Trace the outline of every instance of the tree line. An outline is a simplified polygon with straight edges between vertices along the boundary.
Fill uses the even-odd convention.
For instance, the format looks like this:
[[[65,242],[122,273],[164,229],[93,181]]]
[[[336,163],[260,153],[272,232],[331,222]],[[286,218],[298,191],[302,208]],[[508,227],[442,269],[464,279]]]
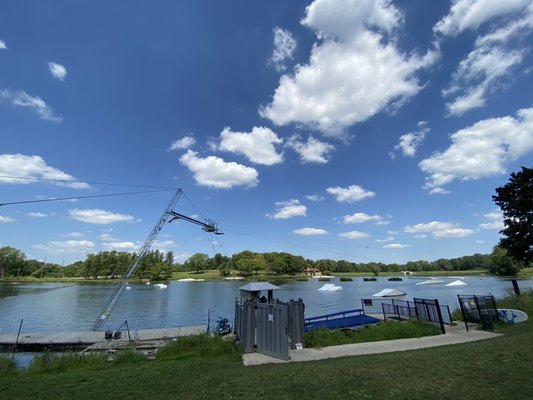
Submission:
[[[35,260],[28,260],[23,252],[12,247],[6,246],[0,248],[0,279],[7,277],[65,278],[104,279],[112,279],[121,278],[127,270],[135,257],[135,253],[112,251],[105,251],[94,254],[88,254],[85,260],[75,262],[66,266]],[[134,275],[133,279],[141,279],[162,280],[170,278],[176,267],[173,252],[162,252],[157,249],[146,253]]]
[[[444,271],[466,271],[480,269],[499,275],[512,275],[520,270],[521,265],[507,255],[505,250],[496,247],[491,255],[479,254],[450,259],[440,259],[433,261],[412,261],[402,264],[395,263],[387,264],[378,262],[358,263],[341,260],[324,259],[313,260],[283,252],[273,252],[259,253],[246,250],[227,257],[219,253],[210,258],[208,254],[197,253],[181,264],[175,262],[173,252],[149,251],[143,258],[133,277],[135,279],[163,280],[171,277],[173,272],[182,271],[198,272],[208,270],[218,270],[222,278],[234,274],[250,277],[259,273],[273,275],[295,275],[302,274],[306,268],[316,268],[324,274],[347,273],[366,273],[374,275],[381,273],[399,273],[403,271],[421,272]],[[102,279],[114,279],[122,277],[135,257],[135,253],[112,251],[104,251],[94,254],[88,254],[85,260],[75,262],[66,266],[34,260],[28,260],[22,251],[9,247],[1,247],[0,252],[0,279],[7,277],[65,278]]]

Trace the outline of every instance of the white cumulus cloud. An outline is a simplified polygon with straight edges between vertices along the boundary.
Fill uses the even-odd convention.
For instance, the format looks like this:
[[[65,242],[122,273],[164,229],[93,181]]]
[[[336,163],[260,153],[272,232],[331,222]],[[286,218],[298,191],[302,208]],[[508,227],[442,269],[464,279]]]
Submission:
[[[21,90],[0,89],[0,103],[6,102],[10,104],[14,107],[19,107],[28,108],[35,112],[42,119],[57,122],[61,122],[63,118],[60,116],[55,115],[54,111],[38,96],[32,96]]]
[[[392,244],[389,244],[382,246],[384,249],[400,249],[410,247],[410,245],[406,244],[394,243],[390,243]]]
[[[394,237],[390,236],[389,236],[384,239],[377,239],[376,241],[379,243],[384,243],[389,242],[394,240]]]
[[[153,248],[158,250],[161,252],[165,252],[170,251],[175,248],[175,242],[171,240],[155,240],[153,244]],[[212,242],[213,246],[219,244],[215,241],[216,242]]]
[[[448,229],[437,231],[432,232],[433,236],[437,239],[448,238],[463,238],[467,236],[471,235],[475,233],[475,230],[471,229],[459,228],[451,228],[453,229]]]
[[[424,187],[432,193],[446,193],[444,186],[457,179],[465,181],[474,180],[505,173],[505,164],[515,160],[533,151],[533,108],[518,110],[516,119],[510,116],[498,118],[492,118],[480,121],[469,127],[464,128],[454,133],[450,136],[452,143],[450,147],[443,152],[437,152],[429,158],[422,160],[419,164],[420,169],[430,175],[426,179],[426,183]]]
[[[1,40],[0,41],[0,50],[4,49],[8,49],[7,45],[6,45],[5,41]]]
[[[309,195],[305,196],[306,198],[307,199],[314,202],[319,202],[324,200],[324,198],[318,194],[312,194],[314,195]]]
[[[300,216],[306,216],[307,208],[305,205],[301,204],[299,200],[296,199],[292,199],[287,201],[281,202],[277,202],[274,204],[278,207],[273,214],[266,214],[266,216],[272,219],[286,219],[295,217]]]
[[[370,235],[364,232],[362,232],[354,230],[355,231],[350,231],[341,233],[340,232],[338,236],[349,239],[355,240],[359,239],[368,238]]]
[[[282,155],[277,153],[275,146],[284,142],[271,129],[263,127],[253,127],[251,132],[234,132],[228,126],[220,133],[221,139],[219,148],[221,150],[244,155],[253,163],[265,165],[272,165],[280,163],[283,161]]]
[[[0,223],[12,223],[16,221],[16,220],[10,217],[6,216],[4,216],[0,215]]]
[[[423,126],[426,124],[422,124],[422,129],[418,131],[412,132],[407,133],[400,136],[399,144],[394,147],[394,150],[401,151],[402,155],[406,157],[414,157],[418,148],[423,142],[427,133],[429,132],[429,128]],[[390,155],[394,158],[394,152]]]
[[[49,62],[48,65],[50,73],[57,79],[63,82],[67,74],[67,69],[62,65],[58,63],[54,62]]]
[[[95,248],[95,243],[91,241],[87,240],[69,240],[65,241],[52,241],[42,244],[38,244],[31,246],[37,249],[46,251],[53,254],[85,254],[91,251]]]
[[[28,215],[35,218],[43,218],[48,216],[47,214],[40,212],[29,212]]]
[[[448,87],[443,90],[443,96],[448,100],[446,107],[450,115],[459,116],[472,109],[482,107],[486,104],[488,96],[508,86],[513,80],[529,48],[527,44],[531,39],[533,24],[533,3],[527,0],[513,0],[509,1],[489,0],[458,0],[452,6],[450,14],[443,18],[434,28],[436,33],[454,36],[467,29],[475,31],[482,24],[490,21],[487,32],[477,38],[473,49],[459,64]]]
[[[309,137],[307,141],[304,143],[299,135],[293,135],[287,140],[286,146],[292,149],[299,154],[302,163],[317,163],[324,164],[329,161],[328,155],[335,149],[335,146],[317,139],[313,137]]]
[[[443,91],[443,96],[448,97],[455,96],[452,101],[447,103],[446,106],[450,115],[460,116],[469,110],[484,106],[486,102],[486,98],[489,93],[494,92],[496,87],[500,80],[511,74],[513,67],[521,63],[525,55],[526,51],[522,49],[518,50],[510,50],[500,46],[482,46],[471,51],[466,58],[462,60],[457,70],[454,74],[450,87]]]
[[[273,53],[269,61],[269,62],[273,64],[277,72],[282,72],[286,70],[285,61],[293,58],[293,54],[297,46],[297,42],[291,32],[278,27],[273,28],[274,42],[274,46]]]
[[[186,136],[182,138],[174,141],[175,142],[172,142],[169,148],[169,150],[187,149],[193,146],[196,142],[196,141],[193,136]]]
[[[307,236],[318,235],[325,235],[329,233],[327,230],[316,228],[299,228],[301,229],[296,229],[292,231],[294,234]]]
[[[358,185],[352,185],[346,188],[338,187],[330,187],[326,189],[327,192],[335,196],[338,202],[346,202],[350,203],[373,197],[375,193],[371,191],[367,191]]]
[[[494,18],[506,16],[521,11],[530,4],[530,0],[453,0],[449,13],[436,24],[433,29],[435,33],[447,36],[455,36],[466,30],[475,30],[484,23]]]
[[[42,157],[35,155],[30,156],[19,154],[0,154],[0,184],[4,183],[15,184],[28,184],[36,181],[34,179],[43,179],[52,180],[52,183],[58,186],[63,186],[78,189],[86,189],[91,187],[87,183],[81,182],[68,182],[76,179],[72,176],[56,168],[49,166]]]
[[[351,224],[364,223],[370,221],[380,222],[384,220],[385,219],[381,216],[377,215],[370,215],[363,213],[355,213],[351,215],[346,215],[342,217],[342,222],[345,224]]]
[[[203,158],[199,157],[196,152],[188,149],[187,153],[180,157],[180,162],[188,168],[193,174],[196,181],[199,185],[220,189],[229,189],[235,186],[239,186],[252,187],[258,185],[258,172],[253,168],[249,167],[233,162],[227,162],[218,157],[210,156]]]
[[[136,244],[130,241],[118,241],[116,242],[104,242],[103,244],[103,248],[109,251],[115,250],[118,251],[127,251],[131,252],[135,251],[138,247]]]
[[[488,222],[482,223],[479,226],[479,228],[489,230],[498,230],[498,231],[502,230],[506,227],[505,226],[503,222],[504,218],[503,219],[503,214],[500,210],[485,214],[484,216]]]
[[[69,215],[74,219],[78,221],[82,222],[105,225],[114,223],[119,222],[134,222],[134,217],[130,215],[113,213],[109,211],[98,209],[69,209]]]
[[[403,16],[390,0],[367,1],[353,0],[315,0],[307,9],[302,24],[316,32],[318,40],[313,46],[308,63],[296,66],[293,73],[281,77],[270,104],[260,108],[260,114],[278,125],[297,123],[316,129],[329,136],[344,137],[346,127],[364,121],[383,110],[397,108],[422,90],[415,73],[435,62],[437,56],[434,51],[422,56],[414,54],[405,55],[396,46],[395,31],[403,22]]]
[[[418,237],[421,234],[431,233],[435,239],[450,238],[462,238],[470,235],[476,232],[472,229],[461,228],[458,224],[450,222],[433,221],[428,223],[420,223],[413,226],[408,226],[404,227],[404,231],[408,233],[412,233],[419,234]]]

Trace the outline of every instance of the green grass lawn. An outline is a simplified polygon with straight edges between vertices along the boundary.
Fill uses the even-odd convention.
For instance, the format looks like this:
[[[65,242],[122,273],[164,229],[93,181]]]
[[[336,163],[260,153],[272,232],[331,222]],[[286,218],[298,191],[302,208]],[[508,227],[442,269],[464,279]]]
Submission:
[[[104,368],[97,362],[90,368],[74,368],[59,372],[40,372],[0,370],[0,397],[5,400],[14,399],[208,399],[220,398],[227,399],[410,399],[533,399],[533,320],[506,328],[503,336],[485,341],[412,351],[332,359],[313,362],[280,364],[245,367],[237,357],[194,356],[178,359],[165,356],[163,360],[146,362],[123,362]]]
[[[170,399],[174,398],[191,399],[366,399],[507,399],[531,399],[533,395],[533,381],[531,377],[533,362],[533,321],[505,329],[505,336],[486,341],[422,350],[325,360],[315,362],[280,364],[246,367],[241,362],[222,358],[196,358],[115,365],[111,368],[82,370],[78,369],[55,373],[3,373],[0,377],[1,399]]]

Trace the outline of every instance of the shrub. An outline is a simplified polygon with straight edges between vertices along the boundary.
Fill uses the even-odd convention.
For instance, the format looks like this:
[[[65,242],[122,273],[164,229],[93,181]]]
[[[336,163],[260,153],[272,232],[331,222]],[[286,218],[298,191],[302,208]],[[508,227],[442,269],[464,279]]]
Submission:
[[[506,297],[502,299],[496,299],[496,303],[498,308],[503,308],[516,309],[524,311],[529,316],[533,316],[533,290],[529,290],[522,292],[522,296],[511,295]]]
[[[13,373],[17,370],[17,366],[15,361],[10,358],[6,356],[0,356],[0,376],[7,375],[5,374]]]

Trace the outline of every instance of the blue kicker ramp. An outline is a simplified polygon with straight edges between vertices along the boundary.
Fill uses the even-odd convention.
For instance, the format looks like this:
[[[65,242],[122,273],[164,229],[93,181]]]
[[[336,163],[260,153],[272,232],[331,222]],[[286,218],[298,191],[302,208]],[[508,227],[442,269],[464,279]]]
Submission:
[[[381,322],[381,320],[364,314],[364,309],[355,309],[346,311],[338,312],[305,319],[305,331],[325,328],[329,329],[350,328],[371,324],[375,324]]]

